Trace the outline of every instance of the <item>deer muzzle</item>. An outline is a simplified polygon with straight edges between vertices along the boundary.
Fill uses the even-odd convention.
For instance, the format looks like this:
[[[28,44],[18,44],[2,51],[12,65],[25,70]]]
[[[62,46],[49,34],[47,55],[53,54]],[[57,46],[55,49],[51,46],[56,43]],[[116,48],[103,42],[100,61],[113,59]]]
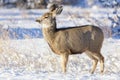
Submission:
[[[36,19],[36,23],[37,22],[41,23],[42,20],[38,19]]]

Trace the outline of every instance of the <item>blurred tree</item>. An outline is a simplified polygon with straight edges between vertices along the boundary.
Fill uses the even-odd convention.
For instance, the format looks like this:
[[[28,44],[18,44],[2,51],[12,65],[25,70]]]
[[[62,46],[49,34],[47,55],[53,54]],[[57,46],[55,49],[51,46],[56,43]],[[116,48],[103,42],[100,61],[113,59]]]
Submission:
[[[75,5],[79,3],[80,1],[80,0],[49,0],[50,3],[55,3],[60,4],[71,5]],[[82,0],[81,2],[84,2],[86,0]]]
[[[111,14],[108,14],[108,19],[112,22],[112,25],[110,26],[112,31],[112,34],[117,34],[119,31],[120,33],[120,29],[119,28],[117,32],[115,31],[116,30],[112,28],[116,28],[120,27],[120,16],[118,14],[118,9],[116,7],[113,12],[113,13],[114,16],[111,16],[113,17],[109,16]]]
[[[101,3],[101,6],[104,7],[114,8],[115,7],[120,7],[120,0],[99,0],[99,3]]]
[[[46,0],[35,0],[34,4],[35,2],[35,8],[46,8],[47,6],[47,4]]]
[[[47,4],[47,2],[45,2],[49,0],[1,0],[0,1],[0,6],[3,6],[14,5],[14,7],[27,8],[46,8]]]
[[[17,0],[16,5],[18,6],[16,7],[26,8],[27,6],[27,0]]]
[[[118,7],[120,7],[120,0],[0,0],[0,5],[2,6],[6,6],[10,4],[10,5],[14,5],[18,7],[27,8],[46,8],[48,2],[49,3],[54,3],[68,5],[76,5],[81,7],[85,7],[83,8],[87,7],[91,7],[95,5],[101,7],[108,7],[113,8],[117,6]]]
[[[95,2],[94,0],[87,0],[88,6],[92,6],[96,3]]]

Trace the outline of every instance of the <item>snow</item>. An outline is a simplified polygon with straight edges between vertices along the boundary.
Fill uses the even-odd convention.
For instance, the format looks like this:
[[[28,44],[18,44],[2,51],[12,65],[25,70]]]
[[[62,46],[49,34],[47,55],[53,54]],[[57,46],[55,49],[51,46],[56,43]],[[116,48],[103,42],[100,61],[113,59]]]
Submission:
[[[53,53],[52,52],[45,41],[43,40],[45,39],[26,39],[24,40],[11,40],[3,41],[2,44],[3,44],[2,47],[3,50],[0,56],[0,79],[3,80],[44,80],[50,80],[48,79],[57,80],[62,80],[60,79],[67,80],[71,80],[75,79],[82,80],[103,80],[101,79],[108,80],[119,80],[120,76],[120,68],[119,70],[120,64],[120,53],[120,40],[109,39],[105,39],[104,42],[102,50],[102,54],[104,55],[105,59],[105,71],[103,75],[100,74],[99,68],[100,65],[98,64],[97,68],[94,74],[90,74],[89,71],[90,70],[92,65],[92,61],[84,54],[80,55],[72,55],[70,56],[67,68],[67,73],[65,74],[64,75],[61,71],[60,64],[60,60],[59,56]]]
[[[41,30],[41,25],[35,22],[35,19],[45,12],[47,12],[47,10],[24,10],[12,9],[14,10],[4,9],[6,10],[1,9],[0,12],[0,34],[2,31],[2,35],[1,33],[0,36],[4,37],[6,38],[0,39],[0,80],[119,80],[120,78],[120,39],[116,38],[108,37],[110,38],[105,38],[102,49],[102,53],[105,58],[105,69],[104,74],[100,74],[100,64],[97,65],[97,68],[94,74],[90,74],[90,70],[92,65],[92,60],[84,54],[72,55],[70,55],[69,60],[67,67],[67,71],[64,75],[61,70],[60,63],[60,59],[59,55],[54,54],[51,50],[46,42],[43,38]],[[57,17],[58,27],[58,28],[65,27],[69,27],[77,25],[92,24],[99,25],[95,23],[99,23],[103,25],[105,23],[104,27],[108,27],[111,23],[112,22],[108,20],[108,18],[106,22],[102,20],[107,18],[107,16],[104,17],[100,15],[111,13],[112,13],[113,9],[105,10],[106,9],[93,10],[97,8],[90,9],[92,10],[87,9],[83,9],[74,7],[68,7],[66,6],[63,12],[60,16]],[[17,37],[14,35],[10,36],[10,32],[9,35],[5,35],[4,31],[11,31],[12,33],[16,32]],[[91,20],[87,18],[89,18],[89,13],[93,15],[97,14],[101,16],[97,16],[99,17],[93,16]],[[93,20],[92,19],[96,19],[100,21],[101,22],[97,22]],[[72,12],[69,15],[68,12]],[[107,33],[107,30],[105,30],[105,33]],[[87,21],[92,20],[92,22]],[[33,30],[36,29],[35,31]]]

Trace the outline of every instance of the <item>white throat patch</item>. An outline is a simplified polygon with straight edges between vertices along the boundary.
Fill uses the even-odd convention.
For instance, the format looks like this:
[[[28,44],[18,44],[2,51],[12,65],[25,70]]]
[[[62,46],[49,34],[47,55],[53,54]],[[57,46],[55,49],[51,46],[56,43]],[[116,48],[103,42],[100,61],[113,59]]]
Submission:
[[[45,28],[49,28],[50,25],[46,24],[42,24],[42,27]]]

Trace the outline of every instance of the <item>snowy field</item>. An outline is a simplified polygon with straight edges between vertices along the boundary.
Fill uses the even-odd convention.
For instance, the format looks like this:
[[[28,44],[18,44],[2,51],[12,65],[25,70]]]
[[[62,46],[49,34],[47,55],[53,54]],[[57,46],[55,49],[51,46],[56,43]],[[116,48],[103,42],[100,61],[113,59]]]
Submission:
[[[90,9],[86,9],[84,10],[80,8],[66,7],[61,15],[57,17],[58,27],[58,28],[62,27],[66,27],[70,26],[92,24],[97,25],[104,30],[106,38],[105,38],[102,49],[102,53],[105,58],[105,70],[103,75],[100,74],[100,64],[98,64],[97,68],[94,74],[90,74],[90,70],[92,65],[92,63],[91,59],[84,54],[78,55],[71,55],[67,66],[67,72],[68,73],[64,74],[61,72],[60,61],[60,57],[52,52],[46,42],[44,41],[41,30],[41,25],[35,22],[35,19],[48,10],[26,10],[10,9],[12,10],[6,9],[0,9],[0,38],[0,80],[119,80],[120,78],[120,39],[118,39],[119,35],[113,38],[110,37],[109,26],[112,26],[111,22],[108,18],[108,12],[111,16],[115,16],[112,13],[114,9],[95,9],[97,8]]]
[[[100,66],[99,64],[94,74],[90,74],[89,71],[90,70],[92,65],[92,61],[84,54],[80,55],[76,55],[70,56],[67,68],[67,73],[65,74],[64,75],[61,71],[60,64],[60,60],[59,56],[52,53],[49,48],[45,41],[42,39],[27,39],[25,40],[9,40],[3,41],[2,46],[3,51],[1,52],[0,57],[0,80],[119,80],[120,78],[120,55],[120,40],[109,39],[105,39],[104,44],[102,50],[102,54],[104,55],[105,59],[105,71],[103,75],[101,75],[99,70],[100,70],[99,66]]]

